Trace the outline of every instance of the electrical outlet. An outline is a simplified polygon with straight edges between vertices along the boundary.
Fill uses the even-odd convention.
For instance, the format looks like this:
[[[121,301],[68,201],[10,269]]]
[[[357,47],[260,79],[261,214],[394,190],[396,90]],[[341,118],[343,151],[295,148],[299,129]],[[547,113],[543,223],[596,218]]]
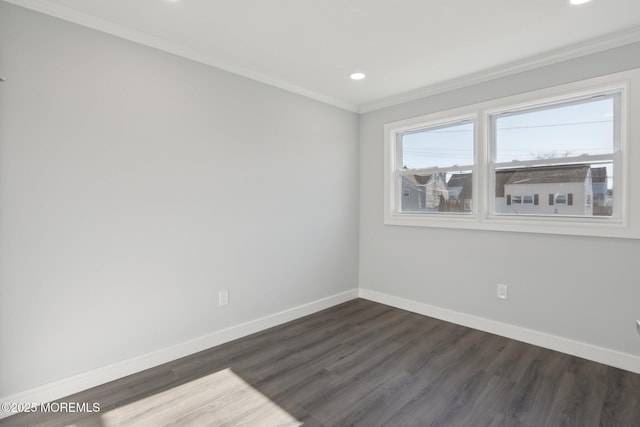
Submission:
[[[229,291],[227,290],[223,290],[219,292],[219,306],[225,306],[229,304]]]
[[[640,335],[640,320],[636,320],[636,329],[639,335]]]
[[[508,286],[505,284],[497,284],[497,298],[502,299],[507,299],[508,291]]]

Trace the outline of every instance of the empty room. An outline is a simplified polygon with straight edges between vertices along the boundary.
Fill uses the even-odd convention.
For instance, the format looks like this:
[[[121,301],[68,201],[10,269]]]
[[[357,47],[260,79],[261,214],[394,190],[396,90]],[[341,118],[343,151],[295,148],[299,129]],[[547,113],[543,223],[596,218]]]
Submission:
[[[0,0],[0,426],[524,426],[640,426],[640,7],[638,0],[449,0],[238,0]]]

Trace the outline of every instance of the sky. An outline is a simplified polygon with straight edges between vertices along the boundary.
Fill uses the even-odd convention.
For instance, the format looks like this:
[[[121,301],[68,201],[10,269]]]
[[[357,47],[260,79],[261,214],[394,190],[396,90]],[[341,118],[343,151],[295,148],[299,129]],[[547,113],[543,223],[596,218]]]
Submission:
[[[613,99],[609,98],[593,102],[570,105],[564,107],[498,117],[496,121],[497,133],[497,162],[508,162],[514,160],[533,160],[537,158],[561,157],[585,154],[596,155],[613,153]]]
[[[604,98],[576,104],[572,104],[549,109],[502,115],[496,118],[496,162],[509,162],[513,160],[533,160],[537,158],[576,156],[583,154],[594,155],[612,153],[614,145],[613,119],[614,103],[613,98]],[[473,161],[473,123],[465,123],[406,134],[402,138],[402,165],[410,169],[471,165]]]

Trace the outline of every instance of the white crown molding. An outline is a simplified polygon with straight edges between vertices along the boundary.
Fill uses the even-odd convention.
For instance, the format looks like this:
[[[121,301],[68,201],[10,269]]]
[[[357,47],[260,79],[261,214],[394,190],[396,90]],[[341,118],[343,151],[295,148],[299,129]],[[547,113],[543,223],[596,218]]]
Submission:
[[[3,0],[9,3],[102,32],[149,47],[153,48],[207,65],[290,92],[353,112],[358,112],[358,105],[322,94],[242,68],[161,38],[153,36],[143,32],[133,30],[127,27],[58,5],[46,0]]]
[[[494,67],[453,79],[375,101],[361,104],[358,110],[359,113],[365,113],[428,97],[495,79],[523,72],[611,49],[640,41],[640,26],[604,36],[523,59]]]
[[[451,310],[366,289],[361,287],[359,291],[359,297],[372,301],[475,329],[553,350],[633,372],[640,373],[640,356],[624,353],[590,344],[542,332],[485,318]]]
[[[317,300],[208,334],[191,340],[136,357],[59,380],[7,396],[0,397],[1,402],[17,403],[26,402],[50,402],[93,387],[184,357],[237,339],[314,313],[334,306],[358,297],[358,289],[352,289],[347,291]],[[0,411],[0,419],[13,415],[13,413]]]

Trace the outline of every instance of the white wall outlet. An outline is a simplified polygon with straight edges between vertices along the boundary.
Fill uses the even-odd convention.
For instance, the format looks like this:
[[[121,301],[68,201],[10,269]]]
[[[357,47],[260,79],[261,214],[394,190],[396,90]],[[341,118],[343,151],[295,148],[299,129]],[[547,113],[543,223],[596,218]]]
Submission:
[[[227,290],[223,290],[219,292],[219,306],[225,306],[229,304],[229,291]]]
[[[497,298],[506,300],[508,295],[508,286],[505,284],[497,284]]]
[[[636,320],[636,329],[639,335],[640,335],[640,320]]]

